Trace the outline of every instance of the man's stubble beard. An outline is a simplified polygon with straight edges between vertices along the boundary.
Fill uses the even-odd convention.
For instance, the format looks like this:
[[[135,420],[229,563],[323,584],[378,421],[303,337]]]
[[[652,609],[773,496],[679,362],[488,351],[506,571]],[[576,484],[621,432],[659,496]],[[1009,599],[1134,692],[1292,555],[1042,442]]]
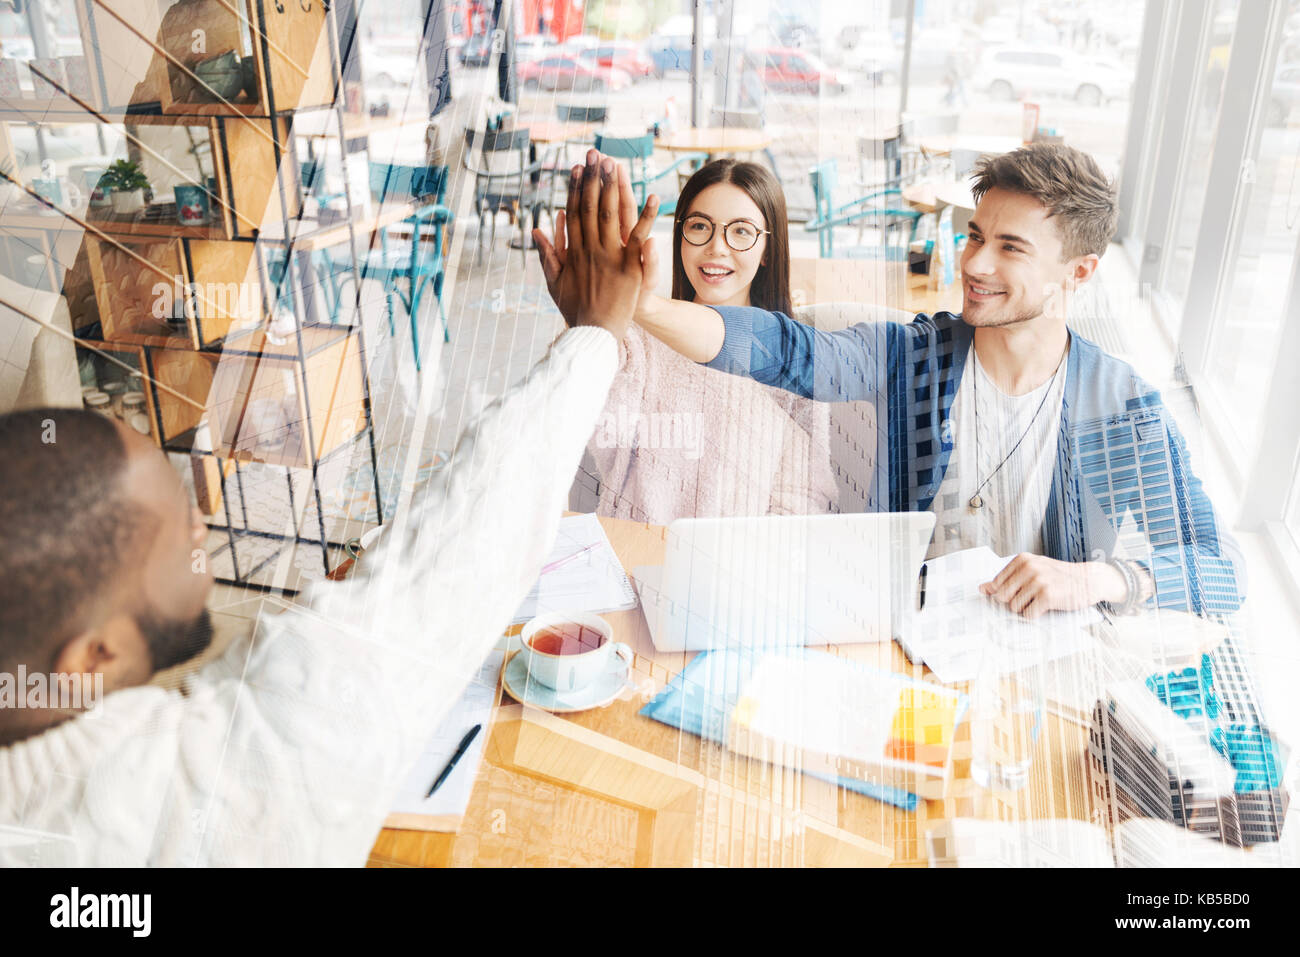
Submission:
[[[156,672],[190,661],[206,650],[210,646],[213,635],[213,627],[209,611],[205,608],[191,620],[172,620],[153,615],[146,615],[137,619],[137,624],[145,638],[151,655],[151,671]]]
[[[1030,321],[1040,318],[1043,314],[1042,303],[1036,311],[1024,310],[1008,318],[1001,318],[988,321],[980,320],[968,322],[973,328],[1000,328]],[[963,319],[966,315],[967,311],[963,302]]]

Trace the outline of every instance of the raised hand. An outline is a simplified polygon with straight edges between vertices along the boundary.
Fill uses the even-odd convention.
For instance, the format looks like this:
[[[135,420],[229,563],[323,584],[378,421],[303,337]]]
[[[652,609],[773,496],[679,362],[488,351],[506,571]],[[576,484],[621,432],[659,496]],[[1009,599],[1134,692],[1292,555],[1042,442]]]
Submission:
[[[592,150],[588,153],[586,166],[572,170],[565,219],[566,246],[563,261],[551,246],[541,251],[544,269],[558,265],[553,296],[561,308],[570,324],[603,326],[621,340],[632,319],[642,281],[642,249],[654,221],[657,204],[650,202],[625,237],[620,222],[618,165]]]
[[[561,211],[556,215],[554,244],[549,240],[540,228],[535,228],[532,233],[550,296],[556,304],[568,326],[573,326],[577,315],[577,294],[572,273],[566,275],[565,268],[567,262],[566,211]],[[571,169],[570,186],[570,199],[573,195],[573,181],[581,177],[583,166],[576,165]]]
[[[534,229],[533,236],[549,292],[569,327],[576,324],[579,301],[575,274],[567,268],[570,250],[575,236],[580,237],[582,228],[580,209],[581,199],[589,171],[603,172],[603,160],[595,150],[588,151],[587,166],[577,165],[571,171],[567,209],[557,214],[554,243],[539,229]],[[658,197],[651,196],[642,217],[638,217],[635,200],[626,166],[614,164],[617,195],[619,237],[624,247],[631,240],[633,230],[642,219],[651,227],[658,207]],[[642,274],[642,291],[648,293],[653,289],[657,272],[657,255],[647,229],[639,233]],[[598,193],[604,184],[602,176],[592,186]]]
[[[619,219],[621,232],[625,242],[638,220],[636,199],[626,168],[620,165],[618,182],[619,200]],[[638,301],[638,315],[653,293],[657,278],[658,266],[657,252],[653,239],[648,236],[643,242],[641,252],[642,280],[640,295]],[[657,195],[651,194],[647,199],[646,209],[653,207],[657,216],[659,201]]]

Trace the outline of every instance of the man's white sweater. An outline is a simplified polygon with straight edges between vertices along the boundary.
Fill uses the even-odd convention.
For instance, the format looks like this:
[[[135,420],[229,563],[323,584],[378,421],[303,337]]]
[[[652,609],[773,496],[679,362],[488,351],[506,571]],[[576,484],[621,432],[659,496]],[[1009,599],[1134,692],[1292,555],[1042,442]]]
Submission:
[[[365,862],[396,790],[430,736],[505,628],[534,580],[555,534],[573,475],[605,400],[618,361],[615,339],[603,329],[568,329],[522,382],[468,426],[451,460],[345,582],[314,585],[301,606],[260,620],[254,634],[194,676],[188,696],[150,686],[115,692],[94,712],[0,750],[0,825],[69,836],[83,865],[359,865]],[[0,864],[28,861],[23,851],[8,851],[0,841]]]

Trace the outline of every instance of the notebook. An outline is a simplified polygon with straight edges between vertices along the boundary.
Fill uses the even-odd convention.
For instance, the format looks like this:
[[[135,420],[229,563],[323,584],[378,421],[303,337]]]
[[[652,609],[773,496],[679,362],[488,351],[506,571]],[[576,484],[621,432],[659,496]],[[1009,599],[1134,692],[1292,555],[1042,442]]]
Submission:
[[[632,609],[638,604],[636,594],[595,513],[562,517],[556,540],[542,568],[576,555],[576,559],[568,561],[549,572],[544,570],[513,618],[515,624],[523,623],[540,614],[585,612],[594,614]]]
[[[410,830],[456,831],[468,806],[490,731],[493,708],[497,700],[498,680],[505,651],[500,648],[490,654],[457,703],[447,715],[420,755],[393,799],[385,827]],[[477,724],[482,727],[451,772],[432,796],[426,796],[431,785],[448,763],[466,732]]]

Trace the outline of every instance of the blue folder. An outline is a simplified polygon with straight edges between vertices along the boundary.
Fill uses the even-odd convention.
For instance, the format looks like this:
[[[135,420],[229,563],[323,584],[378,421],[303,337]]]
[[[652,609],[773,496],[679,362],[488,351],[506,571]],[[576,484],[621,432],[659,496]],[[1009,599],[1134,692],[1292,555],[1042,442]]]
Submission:
[[[702,651],[657,695],[640,710],[641,715],[726,746],[728,720],[737,703],[744,685],[762,653],[743,649]],[[912,811],[918,806],[918,795],[897,788],[865,782],[857,778],[834,777],[804,771],[808,775],[828,781],[848,790]]]

